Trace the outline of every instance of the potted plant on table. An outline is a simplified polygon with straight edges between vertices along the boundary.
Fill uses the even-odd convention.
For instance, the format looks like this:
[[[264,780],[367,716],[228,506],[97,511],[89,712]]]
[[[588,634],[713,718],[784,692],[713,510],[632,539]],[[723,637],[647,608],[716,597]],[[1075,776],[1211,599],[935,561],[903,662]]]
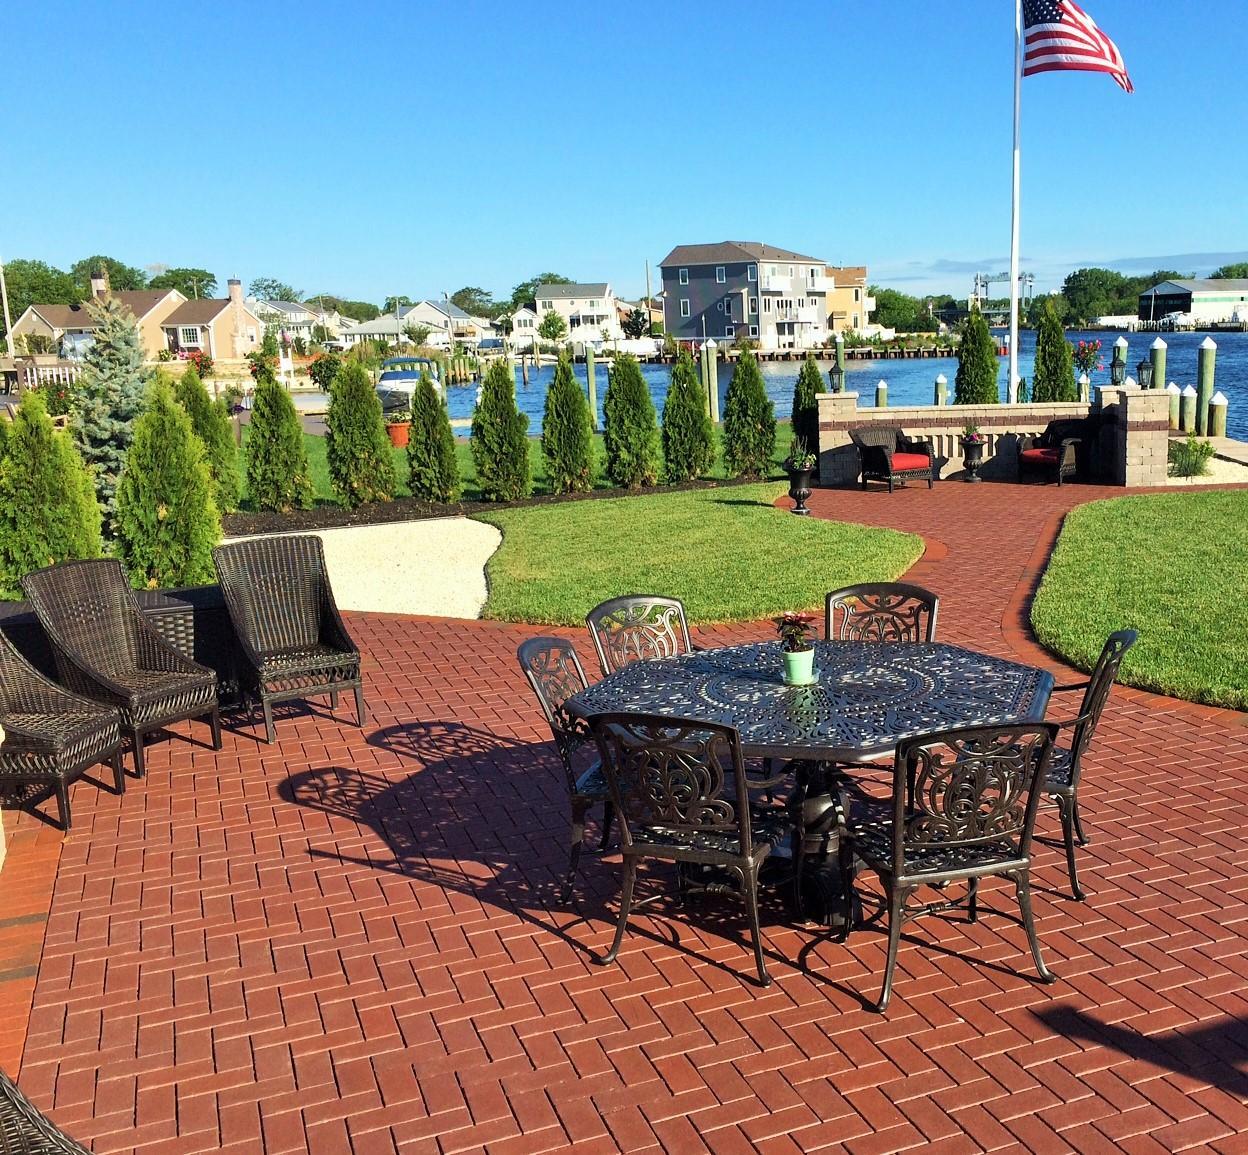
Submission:
[[[781,642],[781,648],[784,660],[784,682],[790,685],[805,685],[813,683],[816,679],[814,668],[815,649],[813,636],[816,620],[816,614],[789,611],[774,619]]]
[[[963,456],[963,464],[966,475],[964,479],[967,482],[979,482],[978,470],[982,464],[986,445],[986,437],[980,433],[977,426],[973,424],[969,424],[964,427],[960,440]]]
[[[411,414],[407,409],[390,413],[385,415],[386,430],[392,445],[400,448],[405,447],[409,444]]]
[[[817,454],[808,450],[805,440],[799,437],[795,437],[791,440],[789,452],[784,464],[790,480],[789,496],[796,504],[791,512],[798,515],[809,515],[810,511],[804,503],[811,495],[811,480],[818,463]]]

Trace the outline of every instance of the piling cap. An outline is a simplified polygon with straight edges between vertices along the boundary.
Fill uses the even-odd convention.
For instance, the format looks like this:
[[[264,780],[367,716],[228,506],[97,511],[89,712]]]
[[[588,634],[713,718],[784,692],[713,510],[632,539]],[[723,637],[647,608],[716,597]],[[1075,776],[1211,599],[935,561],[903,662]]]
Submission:
[[[1134,389],[1138,388],[1138,383],[1133,377],[1127,376],[1123,383],[1123,389]]]
[[[1166,387],[1166,393],[1179,394],[1180,390],[1175,382],[1171,381]]]
[[[1215,393],[1210,402],[1211,406],[1224,406],[1228,405],[1228,398],[1220,391]]]
[[[887,380],[882,379],[877,382],[877,389],[882,386],[882,387],[887,388]]]
[[[1184,397],[1193,397],[1197,396],[1197,390],[1190,384],[1184,388],[1181,395]]]
[[[1168,347],[1164,339],[1158,336],[1154,341],[1150,347],[1155,350],[1163,350]]]
[[[936,384],[940,384],[947,385],[947,377],[942,373],[936,377],[935,382]]]
[[[1090,383],[1090,379],[1088,374],[1085,372],[1079,376],[1078,381],[1079,385],[1086,385]]]
[[[707,340],[704,344],[704,348],[712,350],[716,350],[717,346],[713,338]]]
[[[837,331],[834,335],[835,339],[837,343],[843,343],[845,338],[844,337],[844,333],[841,331]]]
[[[1199,349],[1216,349],[1218,344],[1210,337],[1207,336],[1200,344]]]
[[[1126,348],[1129,343],[1126,337],[1121,336],[1113,343],[1117,347]]]

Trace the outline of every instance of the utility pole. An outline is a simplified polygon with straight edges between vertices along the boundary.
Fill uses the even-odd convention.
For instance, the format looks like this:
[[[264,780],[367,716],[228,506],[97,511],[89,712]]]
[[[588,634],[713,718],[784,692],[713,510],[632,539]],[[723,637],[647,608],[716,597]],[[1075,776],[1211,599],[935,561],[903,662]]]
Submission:
[[[6,345],[9,356],[15,356],[15,348],[7,289],[4,272],[3,262],[0,260],[0,300],[2,300],[3,316],[6,332]]]

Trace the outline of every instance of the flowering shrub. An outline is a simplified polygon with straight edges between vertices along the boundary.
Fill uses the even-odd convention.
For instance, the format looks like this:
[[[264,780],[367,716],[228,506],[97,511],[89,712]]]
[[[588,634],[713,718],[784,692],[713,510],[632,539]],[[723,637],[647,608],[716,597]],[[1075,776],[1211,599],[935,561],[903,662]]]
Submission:
[[[275,380],[278,369],[278,359],[276,355],[271,355],[262,350],[254,350],[246,354],[250,375],[256,380],[264,379]]]
[[[1092,340],[1079,340],[1072,353],[1073,362],[1077,370],[1081,373],[1086,373],[1090,376],[1095,371],[1100,371],[1104,369],[1104,363],[1101,357],[1102,342],[1098,339]]]
[[[178,355],[180,359],[192,363],[195,367],[197,372],[202,380],[211,374],[213,367],[213,359],[201,350],[181,350]]]
[[[71,401],[71,393],[69,385],[62,381],[49,381],[38,386],[38,390],[44,398],[46,410],[49,416],[56,417],[65,415],[69,412]]]

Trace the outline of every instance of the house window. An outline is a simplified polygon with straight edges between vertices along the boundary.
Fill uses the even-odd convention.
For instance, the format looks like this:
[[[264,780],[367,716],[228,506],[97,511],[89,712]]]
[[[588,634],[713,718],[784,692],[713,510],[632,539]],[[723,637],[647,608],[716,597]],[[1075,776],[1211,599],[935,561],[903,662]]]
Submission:
[[[589,300],[589,307],[594,308],[598,307],[599,302],[596,300]]]
[[[724,333],[725,337],[730,338],[735,337],[735,326],[729,324],[725,326]]]
[[[751,297],[749,300],[749,311],[751,315],[757,315],[758,311],[758,297]]]
[[[732,314],[733,300],[729,297],[724,299],[724,310],[730,317]]]
[[[717,311],[722,313],[724,310],[724,302],[725,301],[721,300],[717,302]]]
[[[772,312],[772,298],[768,297],[763,299],[763,312]]]
[[[726,283],[726,271],[724,266],[716,266],[716,279],[717,283],[722,284]]]
[[[794,266],[788,266],[788,274],[789,278],[793,278],[794,274]]]
[[[757,338],[759,334],[758,325],[749,325],[749,336],[752,338]]]
[[[690,317],[690,301],[687,299],[680,299],[680,315],[682,318],[686,318]]]
[[[540,307],[544,310],[550,310],[552,307],[552,302],[548,301],[542,301]]]
[[[858,314],[853,314],[853,328],[855,329],[859,328],[860,318]]]
[[[687,285],[689,282],[689,274],[687,268],[680,268],[678,272],[678,280],[680,285]]]
[[[854,302],[859,304],[860,298],[860,289],[855,287],[854,292]]]
[[[747,271],[748,280],[752,282],[757,281],[757,265],[749,265]]]
[[[256,329],[253,327],[247,327],[247,336],[250,344],[255,344],[257,339]]]
[[[179,327],[179,343],[184,346],[198,346],[200,339],[200,332],[197,326]]]

